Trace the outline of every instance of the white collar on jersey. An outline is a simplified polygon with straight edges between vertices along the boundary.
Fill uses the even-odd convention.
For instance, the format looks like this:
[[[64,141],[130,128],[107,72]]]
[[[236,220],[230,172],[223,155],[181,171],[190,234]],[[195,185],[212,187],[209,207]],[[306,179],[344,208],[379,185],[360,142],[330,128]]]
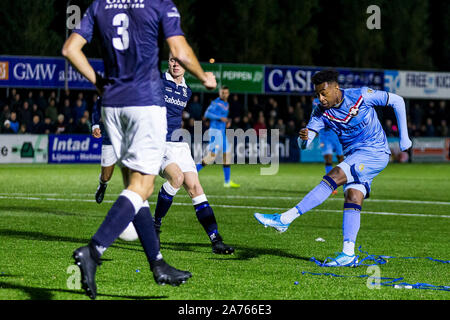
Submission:
[[[165,75],[167,80],[176,83],[174,79],[170,73],[168,72],[166,72]],[[185,79],[183,76],[182,81],[179,85],[178,83],[177,86],[180,86],[188,88],[187,87],[187,85],[185,81]]]

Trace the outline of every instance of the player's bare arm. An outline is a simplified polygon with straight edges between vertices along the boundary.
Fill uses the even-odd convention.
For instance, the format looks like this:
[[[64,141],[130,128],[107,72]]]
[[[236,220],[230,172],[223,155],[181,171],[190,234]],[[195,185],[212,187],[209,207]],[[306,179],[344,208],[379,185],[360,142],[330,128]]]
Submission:
[[[95,85],[97,81],[96,73],[90,64],[82,49],[87,42],[82,36],[76,33],[72,33],[69,37],[64,44],[62,51],[62,55],[69,60],[72,65],[88,80]]]
[[[200,80],[207,89],[212,90],[216,88],[217,84],[214,74],[211,72],[204,72],[200,64],[191,47],[186,40],[184,36],[175,36],[167,38],[167,42],[169,46],[172,56],[179,61],[182,66]]]

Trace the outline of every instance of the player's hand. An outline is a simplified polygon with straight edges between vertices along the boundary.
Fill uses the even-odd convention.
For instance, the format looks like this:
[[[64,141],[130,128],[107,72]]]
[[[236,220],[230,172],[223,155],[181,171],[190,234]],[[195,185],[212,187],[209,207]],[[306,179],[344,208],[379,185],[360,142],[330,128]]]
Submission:
[[[94,138],[101,138],[102,134],[101,136],[101,132],[100,128],[95,128],[94,130],[93,128],[92,134]]]
[[[300,130],[299,135],[301,140],[308,140],[308,132],[309,132],[308,128],[304,128]]]
[[[407,150],[412,147],[412,141],[408,138],[406,139],[400,139],[400,148],[402,152]]]
[[[206,76],[203,82],[202,83],[205,87],[205,88],[209,90],[213,90],[217,87],[217,83],[215,75],[211,72],[205,72],[205,76]]]
[[[228,122],[228,118],[224,117],[221,117],[220,120],[225,123],[227,123]]]

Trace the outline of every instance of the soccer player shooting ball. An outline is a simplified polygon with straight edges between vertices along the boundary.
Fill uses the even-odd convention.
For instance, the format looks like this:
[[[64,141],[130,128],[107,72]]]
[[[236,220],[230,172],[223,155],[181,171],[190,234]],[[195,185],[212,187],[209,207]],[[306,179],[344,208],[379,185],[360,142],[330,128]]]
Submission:
[[[411,147],[412,143],[408,136],[405,106],[403,98],[395,94],[383,91],[374,90],[366,87],[341,90],[338,83],[338,72],[331,70],[323,70],[314,75],[312,79],[317,97],[320,103],[312,112],[311,118],[306,128],[300,130],[299,144],[302,149],[307,148],[320,131],[326,127],[336,132],[343,147],[345,159],[328,173],[324,176],[322,181],[311,191],[293,208],[281,214],[266,214],[254,213],[255,218],[263,225],[272,227],[283,233],[295,219],[324,202],[341,184],[344,189],[343,228],[343,250],[337,257],[324,265],[329,267],[344,266],[353,266],[357,264],[357,258],[355,254],[355,244],[360,225],[360,215],[364,199],[369,197],[372,181],[387,165],[391,153],[385,133],[379,121],[374,106],[393,107],[399,127],[400,148],[403,152]]]

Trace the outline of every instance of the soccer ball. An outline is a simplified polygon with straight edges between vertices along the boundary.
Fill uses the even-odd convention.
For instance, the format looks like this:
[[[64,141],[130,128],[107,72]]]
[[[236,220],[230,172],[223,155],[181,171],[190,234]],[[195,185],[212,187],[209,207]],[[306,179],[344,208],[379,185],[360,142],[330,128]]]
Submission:
[[[126,241],[134,241],[138,239],[138,235],[134,226],[132,222],[130,222],[126,229],[122,232],[119,236],[120,239]]]

